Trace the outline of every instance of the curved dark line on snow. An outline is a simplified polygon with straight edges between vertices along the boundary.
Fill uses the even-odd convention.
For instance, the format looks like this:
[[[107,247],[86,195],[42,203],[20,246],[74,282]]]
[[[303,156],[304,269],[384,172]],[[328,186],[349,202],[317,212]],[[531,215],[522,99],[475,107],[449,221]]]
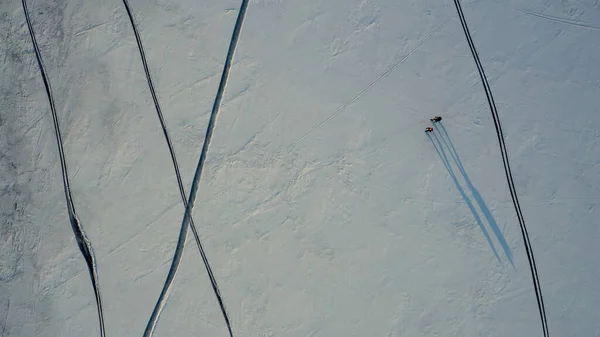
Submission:
[[[155,327],[159,316],[163,309],[171,289],[172,283],[179,266],[185,244],[188,222],[192,216],[192,212],[209,146],[216,122],[216,118],[218,114],[228,78],[234,53],[240,36],[241,30],[248,6],[249,0],[243,0],[241,4],[237,19],[234,27],[220,82],[213,105],[200,156],[194,176],[188,201],[182,222],[180,234],[171,266],[159,298],[144,333],[144,337],[150,337],[153,333]],[[218,299],[228,326],[230,336],[233,336],[229,320],[225,312],[225,307],[215,282],[212,287],[218,295]]]
[[[49,80],[44,67],[42,57],[35,36],[26,2],[26,0],[22,0],[22,4],[27,24],[32,41],[37,61],[43,81],[50,105],[59,154],[63,184],[69,218],[73,232],[80,250],[86,262],[91,279],[96,301],[100,328],[101,337],[105,337],[105,330],[102,303],[95,255],[91,243],[84,230],[76,213],[72,196],[68,175],[66,162],[61,134],[53,96]]]
[[[163,134],[168,146],[175,172],[180,193],[184,207],[187,208],[187,198],[183,184],[174,148],[171,141],[152,80],[140,35],[130,6],[128,0],[123,0],[124,5],[128,14],[137,43],[139,51],[149,88],[161,126]],[[223,315],[231,336],[231,329],[228,316],[225,308],[213,273],[207,258],[194,222],[193,217],[189,217],[189,224],[192,230],[198,248],[209,277],[212,286],[219,303]],[[187,225],[183,232],[183,238],[187,237]],[[180,230],[180,236],[182,235]]]
[[[508,154],[497,109],[488,80],[480,60],[471,35],[459,0],[454,0],[455,5],[461,22],[462,27],[480,76],[493,119],[501,152],[505,173],[511,194],[512,201],[516,211],[531,272],[537,302],[544,336],[549,337],[549,332],[544,302],[536,264],[530,240],[516,190],[510,166]]]

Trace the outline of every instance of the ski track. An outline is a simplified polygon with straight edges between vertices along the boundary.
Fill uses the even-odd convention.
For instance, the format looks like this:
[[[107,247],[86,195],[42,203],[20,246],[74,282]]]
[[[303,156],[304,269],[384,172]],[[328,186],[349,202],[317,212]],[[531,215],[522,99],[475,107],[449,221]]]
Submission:
[[[549,337],[549,332],[545,308],[542,291],[534,255],[527,229],[518,198],[511,170],[507,148],[505,143],[498,112],[489,83],[473,41],[459,0],[454,0],[455,5],[465,37],[467,41],[478,71],[486,96],[495,126],[497,136],[508,186],[518,220],[530,268],[533,283],[544,336]]]
[[[163,133],[165,139],[169,150],[184,208],[187,209],[187,198],[183,184],[174,148],[172,144],[160,106],[152,80],[140,35],[130,6],[128,0],[122,0],[128,14],[137,43],[147,81]],[[198,234],[193,217],[189,217],[189,224],[192,229],[196,243],[200,253],[216,296],[229,331],[231,330],[228,316],[223,304],[217,284]],[[187,235],[187,232],[183,235],[184,241]]]
[[[144,332],[144,337],[151,337],[153,333],[159,317],[163,310],[171,290],[174,277],[178,270],[181,260],[188,228],[188,224],[189,220],[192,216],[192,212],[206,157],[216,122],[216,118],[218,114],[229,75],[233,57],[241,32],[242,25],[245,18],[249,0],[243,0],[241,4],[231,39],[218,89],[215,98],[206,132],[202,149],[192,183],[189,198],[183,218],[180,233],[171,266],[161,293]],[[215,282],[213,285],[213,289],[217,295],[228,329],[229,335],[232,337],[233,333],[231,327],[222,298]],[[203,256],[204,261],[210,274],[213,274],[209,267],[207,259]]]
[[[493,0],[489,0],[498,4],[512,9],[520,12],[524,14],[546,20],[567,25],[579,27],[584,28],[588,28],[596,30],[600,30],[600,26],[596,26],[588,23],[577,21],[569,19],[538,13],[520,8],[509,4],[503,3],[501,1]]]
[[[26,0],[22,0],[22,4],[26,21],[34,49],[36,58],[46,91],[48,98],[51,110],[60,161],[63,184],[67,207],[70,223],[79,248],[86,262],[90,276],[96,301],[101,336],[105,337],[105,330],[102,303],[95,256],[91,242],[85,233],[76,212],[72,196],[61,134],[55,105],[49,80],[44,67],[42,57],[35,36],[26,2]]]

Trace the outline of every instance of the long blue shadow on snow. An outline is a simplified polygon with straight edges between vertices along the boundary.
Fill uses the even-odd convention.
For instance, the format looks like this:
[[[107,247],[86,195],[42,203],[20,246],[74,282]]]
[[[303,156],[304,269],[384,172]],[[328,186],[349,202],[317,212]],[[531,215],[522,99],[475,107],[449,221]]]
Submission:
[[[437,135],[433,134],[435,141],[433,138],[431,133],[427,133],[427,134],[435,149],[438,154],[456,186],[460,194],[470,210],[483,233],[497,259],[500,261],[500,258],[495,247],[487,230],[483,222],[471,200],[468,197],[458,180],[451,167],[450,162],[447,157],[440,141]]]
[[[467,185],[488,223],[492,229],[504,251],[508,259],[513,266],[512,252],[502,232],[494,218],[491,212],[480,193],[478,191],[473,185],[464,168],[457,151],[452,142],[444,125],[441,122],[434,124],[435,129],[440,135],[440,137],[443,142],[450,151],[451,156],[459,169]]]

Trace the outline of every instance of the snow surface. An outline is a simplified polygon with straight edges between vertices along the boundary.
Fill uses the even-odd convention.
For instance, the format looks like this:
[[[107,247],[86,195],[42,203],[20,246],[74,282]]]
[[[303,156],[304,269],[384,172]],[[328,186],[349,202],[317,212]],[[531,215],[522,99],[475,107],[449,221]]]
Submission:
[[[350,0],[308,1],[251,0],[205,167],[194,216],[237,336],[542,336],[528,262],[504,174],[493,123],[476,69],[451,1],[413,0]],[[476,0],[462,4],[496,99],[517,187],[535,254],[552,336],[600,336],[600,262],[600,3],[592,0]],[[30,0],[28,4],[57,104],[76,208],[97,255],[108,336],[141,336],[161,288],[173,253],[183,211],[176,180],[147,85],[135,39],[122,2]],[[68,223],[51,114],[19,0],[0,3],[1,66],[0,147],[0,336],[98,336],[96,306],[87,270]],[[240,1],[135,1],[130,1],[140,29],[152,75],[188,190],[202,145],[204,134]],[[183,263],[154,336],[224,336],[228,333],[193,239],[189,237]],[[444,147],[457,182],[475,208],[498,253],[497,258],[444,163],[423,131],[432,115],[440,115],[473,189]]]

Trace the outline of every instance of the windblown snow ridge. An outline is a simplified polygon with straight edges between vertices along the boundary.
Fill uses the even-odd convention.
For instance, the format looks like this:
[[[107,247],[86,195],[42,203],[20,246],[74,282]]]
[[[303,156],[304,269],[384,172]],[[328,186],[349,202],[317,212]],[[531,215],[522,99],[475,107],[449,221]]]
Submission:
[[[185,244],[185,239],[187,234],[188,222],[192,217],[192,211],[201,177],[202,172],[218,114],[228,78],[234,53],[240,36],[241,30],[248,6],[249,0],[243,0],[240,9],[234,28],[219,85],[213,105],[203,145],[200,156],[194,176],[190,193],[183,219],[176,249],[168,275],[156,305],[144,332],[144,337],[148,337],[152,336],[154,330],[158,319],[163,309],[171,289],[174,277],[178,270]],[[218,300],[229,331],[229,335],[233,337],[233,334],[225,306],[213,275],[207,260],[205,254],[201,254],[210,277],[212,285]]]
[[[473,41],[459,0],[454,0],[455,6],[457,10],[465,36],[469,45],[472,55],[477,67],[492,115],[500,147],[505,172],[511,196],[518,219],[529,263],[539,311],[544,336],[549,337],[549,332],[542,291],[534,255],[523,215],[518,198],[510,166],[508,154],[496,105],[493,97],[492,92]]]
[[[40,71],[48,98],[52,114],[60,161],[64,190],[70,222],[80,250],[86,262],[91,279],[96,300],[101,336],[105,337],[105,331],[102,304],[96,261],[94,252],[91,243],[84,230],[76,213],[71,192],[66,163],[61,134],[53,96],[49,80],[47,76],[40,51],[35,36],[26,2],[26,0],[22,0],[23,9]]]

